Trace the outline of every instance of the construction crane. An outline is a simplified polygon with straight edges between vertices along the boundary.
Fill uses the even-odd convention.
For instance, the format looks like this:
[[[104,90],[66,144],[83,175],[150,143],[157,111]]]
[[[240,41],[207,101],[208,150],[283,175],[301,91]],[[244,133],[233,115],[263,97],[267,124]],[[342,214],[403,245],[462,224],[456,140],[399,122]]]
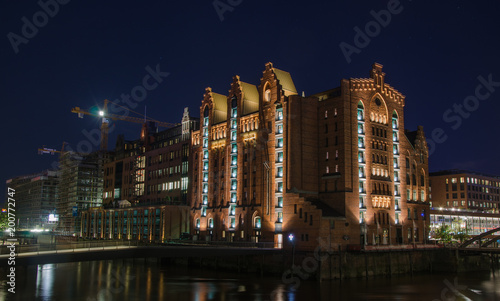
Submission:
[[[60,154],[64,153],[65,150],[64,149],[67,142],[63,142],[63,143],[62,147],[60,151],[54,149],[46,148],[44,145],[42,148],[38,148],[38,153],[39,155],[48,154],[54,155],[56,153],[60,153]]]
[[[155,122],[158,127],[168,128],[180,125],[177,123],[173,123],[161,122],[143,115],[130,109],[113,102],[105,99],[103,109],[96,113],[85,110],[78,107],[72,108],[71,112],[78,114],[79,118],[83,118],[84,115],[96,116],[97,117],[102,117],[101,130],[101,134],[100,147],[102,151],[106,151],[108,144],[108,136],[109,120],[120,120],[129,122],[140,123],[144,123],[148,121]],[[112,114],[107,112],[108,102],[113,104],[129,111],[140,115],[145,118],[142,118]]]

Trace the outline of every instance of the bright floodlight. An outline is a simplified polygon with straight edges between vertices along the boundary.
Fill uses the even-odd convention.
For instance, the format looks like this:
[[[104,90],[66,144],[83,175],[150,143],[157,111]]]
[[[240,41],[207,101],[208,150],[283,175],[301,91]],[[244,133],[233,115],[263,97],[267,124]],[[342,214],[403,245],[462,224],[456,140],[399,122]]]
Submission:
[[[104,116],[104,111],[100,110],[102,111],[99,111],[99,115],[101,116]]]
[[[293,233],[292,235],[291,233],[288,237],[290,241],[293,241],[294,237]]]

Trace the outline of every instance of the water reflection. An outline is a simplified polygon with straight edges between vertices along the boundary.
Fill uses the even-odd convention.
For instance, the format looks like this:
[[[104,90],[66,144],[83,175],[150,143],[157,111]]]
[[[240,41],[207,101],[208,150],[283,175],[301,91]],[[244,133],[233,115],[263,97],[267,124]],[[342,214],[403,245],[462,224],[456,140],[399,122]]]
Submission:
[[[190,268],[178,266],[162,266],[155,261],[137,260],[116,260],[39,265],[16,269],[16,295],[7,293],[6,269],[0,270],[0,300],[118,300],[122,301],[135,300],[195,300],[199,301],[220,300],[257,300],[261,301],[274,300],[282,301],[291,300],[456,300],[500,300],[500,277],[499,273],[477,272],[457,275],[447,274],[404,276],[390,278],[382,277],[367,279],[355,279],[317,282],[313,281],[303,281],[296,291],[282,283],[280,277],[260,277],[253,274],[221,272],[209,269]],[[455,293],[452,288],[456,289],[460,294]]]
[[[56,265],[54,264],[46,264],[37,266],[36,283],[36,292],[35,297],[39,297],[52,296],[53,292],[54,281]]]

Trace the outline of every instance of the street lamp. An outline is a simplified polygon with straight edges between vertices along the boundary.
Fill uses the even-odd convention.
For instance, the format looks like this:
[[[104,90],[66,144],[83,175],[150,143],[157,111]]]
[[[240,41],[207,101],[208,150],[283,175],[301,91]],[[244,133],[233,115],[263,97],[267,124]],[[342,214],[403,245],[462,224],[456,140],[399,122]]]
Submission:
[[[294,260],[295,250],[294,236],[291,232],[288,237],[290,241],[292,244],[292,277],[293,275]]]

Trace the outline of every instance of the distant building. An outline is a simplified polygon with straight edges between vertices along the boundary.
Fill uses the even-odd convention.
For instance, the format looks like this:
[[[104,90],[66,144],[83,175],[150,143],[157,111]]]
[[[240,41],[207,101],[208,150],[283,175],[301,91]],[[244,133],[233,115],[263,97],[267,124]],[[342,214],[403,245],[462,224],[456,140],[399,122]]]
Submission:
[[[234,76],[228,95],[218,94],[207,88],[200,109],[201,123],[199,131],[193,132],[193,192],[191,200],[192,229],[194,236],[201,240],[256,241],[274,242],[276,247],[290,246],[287,237],[293,233],[297,248],[313,250],[318,244],[318,239],[331,239],[333,245],[371,245],[421,243],[427,238],[429,224],[428,181],[428,151],[422,126],[415,132],[404,131],[404,96],[385,82],[385,75],[380,64],[374,64],[369,78],[341,80],[340,87],[307,97],[299,95],[290,74],[267,63],[258,87],[242,81],[239,76]]]
[[[89,154],[82,154],[70,151],[61,153],[60,164],[60,173],[59,196],[57,204],[57,212],[59,219],[58,231],[64,234],[71,235],[80,233],[81,217],[81,212],[93,207],[102,205],[103,186],[102,173],[101,171],[103,162],[106,158],[104,152],[96,152]]]
[[[434,230],[442,225],[447,225],[455,232],[465,232],[470,235],[476,235],[492,229],[500,227],[500,215],[499,211],[500,199],[500,177],[498,176],[463,170],[445,170],[436,172],[430,173],[431,197],[431,226]]]
[[[198,128],[200,120],[189,116],[189,110],[185,108],[181,124],[172,128],[158,132],[153,123],[148,123],[143,126],[140,139],[128,142],[118,141],[115,151],[111,153],[109,162],[104,165],[104,205],[109,206],[115,206],[119,200],[126,200],[132,204],[151,204],[156,203],[167,204],[186,205],[189,191],[189,159],[191,131]]]
[[[51,230],[55,228],[57,220],[56,209],[56,202],[58,198],[58,184],[60,179],[57,171],[46,170],[42,172],[13,178],[6,181],[7,187],[15,190],[15,214],[17,221],[17,229],[21,230],[44,229]]]
[[[85,237],[117,239],[160,241],[177,238],[184,232],[189,232],[189,209],[187,205],[191,187],[189,179],[189,172],[191,164],[190,150],[191,142],[191,132],[199,127],[199,119],[191,117],[187,108],[185,108],[180,125],[158,132],[153,123],[147,123],[143,125],[140,139],[126,142],[119,138],[115,151],[110,153],[108,162],[104,164],[104,203],[102,207],[90,209],[82,213],[82,227],[80,235]]]
[[[446,170],[444,171],[434,172],[430,174],[431,185],[432,207],[438,208],[440,207],[448,209],[468,209],[475,210],[482,212],[499,213],[500,203],[500,176],[489,175],[463,170]]]

